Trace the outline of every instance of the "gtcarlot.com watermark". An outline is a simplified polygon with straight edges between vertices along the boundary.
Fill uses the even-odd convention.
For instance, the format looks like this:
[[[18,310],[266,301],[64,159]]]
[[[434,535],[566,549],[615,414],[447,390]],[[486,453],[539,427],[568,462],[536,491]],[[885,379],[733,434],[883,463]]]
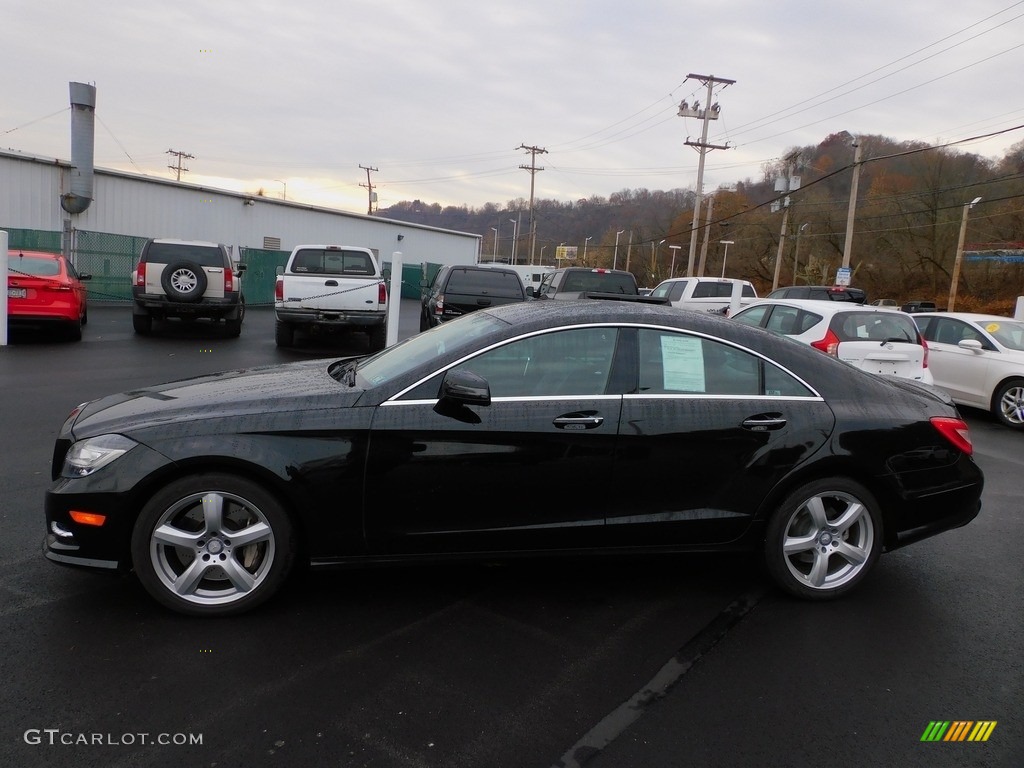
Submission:
[[[24,742],[29,745],[68,746],[201,746],[203,742],[203,733],[160,733],[138,732],[134,733],[90,732],[77,732],[51,728],[27,729],[23,735]]]

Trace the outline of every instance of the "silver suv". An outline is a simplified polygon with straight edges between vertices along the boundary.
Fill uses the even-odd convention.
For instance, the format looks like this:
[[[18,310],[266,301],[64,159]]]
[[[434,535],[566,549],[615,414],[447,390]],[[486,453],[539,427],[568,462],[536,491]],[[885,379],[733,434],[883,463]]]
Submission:
[[[145,335],[151,333],[153,320],[206,318],[216,322],[223,319],[228,336],[239,336],[245,310],[245,303],[241,288],[241,274],[245,268],[244,264],[233,262],[228,246],[210,242],[162,238],[148,240],[143,247],[134,273],[133,290],[133,325],[135,332]]]

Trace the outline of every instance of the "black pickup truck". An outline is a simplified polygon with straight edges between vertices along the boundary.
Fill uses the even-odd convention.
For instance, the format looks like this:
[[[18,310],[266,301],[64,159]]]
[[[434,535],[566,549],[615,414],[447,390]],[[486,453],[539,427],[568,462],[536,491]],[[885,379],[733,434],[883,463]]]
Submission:
[[[424,284],[421,299],[420,331],[424,331],[447,321],[477,310],[509,303],[527,301],[526,290],[518,273],[510,269],[469,265],[444,265],[437,273],[429,286]]]
[[[564,267],[545,274],[540,286],[530,291],[533,298],[542,299],[569,300],[583,298],[594,298],[624,300],[658,304],[668,303],[665,298],[641,295],[634,275],[630,271],[598,268],[576,267]]]

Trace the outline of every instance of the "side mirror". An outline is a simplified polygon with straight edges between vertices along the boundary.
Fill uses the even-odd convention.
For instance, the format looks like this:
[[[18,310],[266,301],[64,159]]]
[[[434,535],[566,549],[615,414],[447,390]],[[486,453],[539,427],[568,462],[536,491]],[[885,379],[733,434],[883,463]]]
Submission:
[[[283,265],[280,265],[275,268],[275,275],[280,276],[284,274],[285,268]]]
[[[237,273],[240,273],[246,271],[248,265],[244,263],[237,263],[234,268]]]
[[[975,339],[964,339],[957,343],[960,348],[976,351],[981,351],[983,348],[983,344],[979,341]]]
[[[88,273],[82,273],[78,276],[80,281],[87,281],[92,279],[92,274]]]
[[[491,396],[487,380],[471,371],[465,370],[450,371],[444,375],[440,389],[440,399],[450,402],[465,405],[473,405],[488,406],[491,402]]]

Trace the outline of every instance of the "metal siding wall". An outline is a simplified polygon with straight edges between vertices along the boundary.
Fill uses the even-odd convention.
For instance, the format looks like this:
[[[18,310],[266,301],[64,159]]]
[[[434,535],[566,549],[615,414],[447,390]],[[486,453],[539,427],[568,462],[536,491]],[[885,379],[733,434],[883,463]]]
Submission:
[[[365,246],[375,250],[383,261],[390,261],[393,252],[401,250],[405,264],[473,264],[478,258],[480,236],[419,227],[405,223],[282,201],[276,198],[252,196],[255,205],[244,205],[245,195],[153,178],[141,177],[95,169],[95,199],[86,211],[71,218],[76,230],[141,237],[174,237],[209,240],[239,247],[262,249],[264,236],[281,238],[281,250],[290,251],[296,244],[325,243]],[[65,213],[60,209],[61,177],[68,163],[0,151],[0,227],[61,231]]]

